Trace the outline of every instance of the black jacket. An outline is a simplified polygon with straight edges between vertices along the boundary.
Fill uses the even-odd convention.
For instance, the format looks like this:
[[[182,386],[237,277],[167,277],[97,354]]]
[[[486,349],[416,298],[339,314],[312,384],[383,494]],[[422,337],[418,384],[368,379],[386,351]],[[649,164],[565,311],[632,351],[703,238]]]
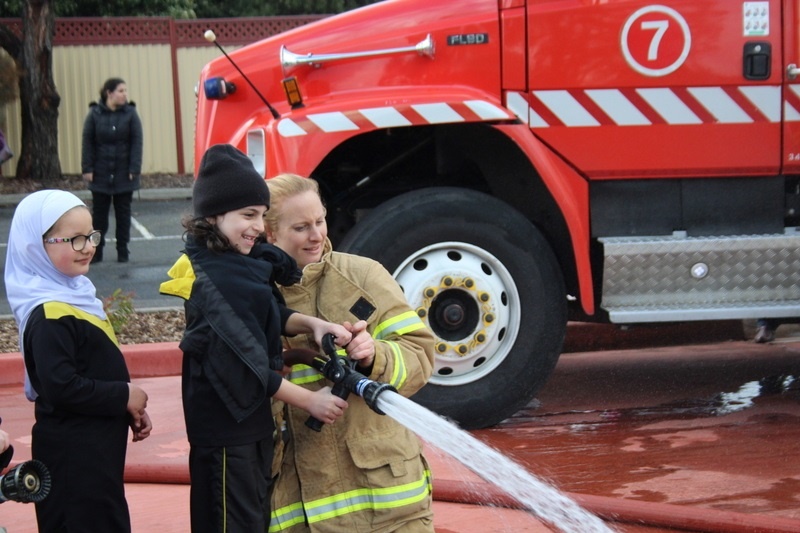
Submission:
[[[93,180],[89,185],[90,190],[105,194],[115,194],[133,191],[140,188],[140,176],[142,164],[143,138],[142,125],[133,103],[127,104],[113,111],[103,103],[93,102],[89,105],[90,109],[84,123],[82,141],[82,173],[93,173]],[[133,174],[132,180],[128,177]]]
[[[270,245],[260,244],[247,256],[231,251],[220,254],[212,253],[188,236],[185,255],[190,261],[191,270],[184,270],[176,265],[185,263],[183,257],[169,272],[174,281],[162,283],[160,293],[185,297],[186,329],[179,348],[183,351],[182,392],[187,435],[192,445],[207,446],[241,445],[270,437],[275,429],[269,399],[282,384],[282,377],[276,371],[283,368],[281,335],[292,310],[286,308],[273,281],[277,279],[290,283],[300,278],[295,262],[285,253]],[[188,295],[179,288],[187,283],[192,284]]]

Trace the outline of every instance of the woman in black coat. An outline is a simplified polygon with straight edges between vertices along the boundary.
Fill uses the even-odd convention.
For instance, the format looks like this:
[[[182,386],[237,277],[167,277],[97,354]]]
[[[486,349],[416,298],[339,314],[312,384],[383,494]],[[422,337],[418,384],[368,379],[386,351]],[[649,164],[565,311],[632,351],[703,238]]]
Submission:
[[[106,234],[109,227],[109,210],[113,201],[116,223],[116,244],[119,262],[127,262],[129,258],[128,243],[130,239],[132,192],[139,189],[142,160],[143,138],[141,123],[133,102],[128,102],[127,87],[123,79],[110,77],[104,84],[100,92],[100,100],[92,103],[84,124],[82,140],[82,173],[92,193],[92,211],[94,228],[102,232],[103,238],[92,260],[93,264],[102,260]]]

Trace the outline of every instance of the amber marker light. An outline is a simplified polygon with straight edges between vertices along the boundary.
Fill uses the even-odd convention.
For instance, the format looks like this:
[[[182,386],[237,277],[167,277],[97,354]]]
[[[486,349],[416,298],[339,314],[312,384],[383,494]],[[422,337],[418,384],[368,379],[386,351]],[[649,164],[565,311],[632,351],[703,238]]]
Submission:
[[[283,80],[282,82],[288,101],[292,108],[302,107],[302,96],[301,96],[298,83],[295,77],[291,77]]]

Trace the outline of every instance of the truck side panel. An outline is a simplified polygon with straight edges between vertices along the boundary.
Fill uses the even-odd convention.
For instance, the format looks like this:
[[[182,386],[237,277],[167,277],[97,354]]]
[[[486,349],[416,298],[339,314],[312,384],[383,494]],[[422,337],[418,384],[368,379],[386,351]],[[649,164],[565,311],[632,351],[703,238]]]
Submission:
[[[528,91],[525,95],[530,109],[530,124],[536,134],[591,179],[776,175],[780,166],[782,102],[781,86],[782,56],[781,2],[738,2],[732,10],[730,0],[680,0],[655,4],[646,1],[560,2],[530,0],[528,14]],[[756,15],[745,9],[752,4]]]

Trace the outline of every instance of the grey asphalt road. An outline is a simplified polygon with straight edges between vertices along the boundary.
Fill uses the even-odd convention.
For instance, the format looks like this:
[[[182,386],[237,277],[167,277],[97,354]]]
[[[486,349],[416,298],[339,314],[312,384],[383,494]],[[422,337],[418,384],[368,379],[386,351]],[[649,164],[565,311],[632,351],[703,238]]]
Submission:
[[[109,296],[119,289],[132,295],[134,308],[141,311],[155,309],[182,308],[182,302],[177,298],[158,294],[160,282],[167,280],[166,272],[178,257],[183,247],[181,217],[192,209],[189,195],[177,194],[166,200],[134,199],[132,214],[133,220],[130,246],[131,258],[129,263],[117,263],[115,254],[113,207],[109,232],[111,240],[107,242],[104,261],[91,266],[88,276],[96,286],[98,297],[103,298]],[[0,205],[0,268],[4,272],[9,230],[15,204]],[[4,281],[0,278],[0,316],[10,315],[11,311],[6,298]]]

